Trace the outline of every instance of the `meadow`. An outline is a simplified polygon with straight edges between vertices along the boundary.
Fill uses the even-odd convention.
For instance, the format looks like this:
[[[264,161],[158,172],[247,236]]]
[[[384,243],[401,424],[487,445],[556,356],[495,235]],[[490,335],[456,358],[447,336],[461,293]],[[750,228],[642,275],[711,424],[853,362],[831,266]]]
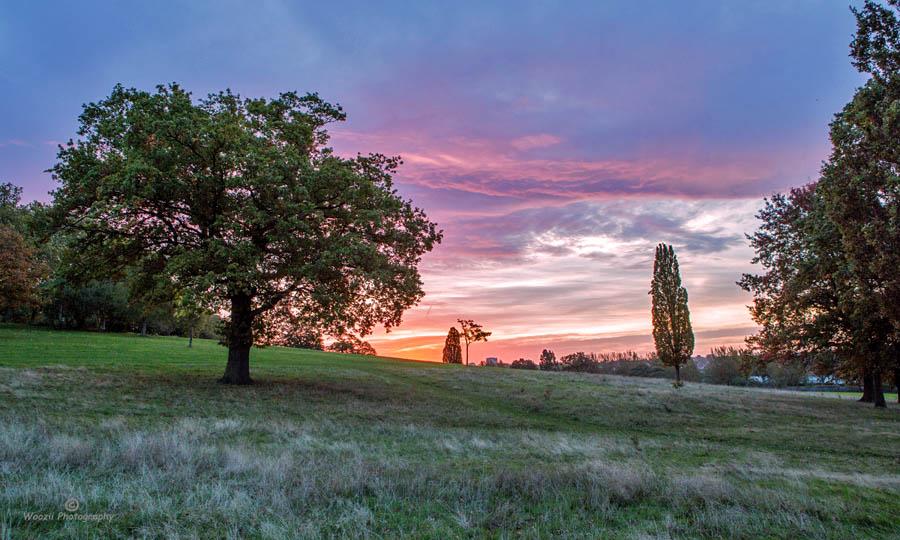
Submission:
[[[213,341],[196,340],[190,350],[185,339],[51,331],[4,326],[0,336],[0,538],[809,538],[900,538],[900,411],[894,401],[883,411],[853,401],[780,391],[688,384],[678,390],[664,380],[457,366],[279,348],[254,349],[251,356],[252,387],[216,385],[224,368],[225,350]],[[55,519],[61,515],[110,515],[101,521]],[[49,514],[54,520],[28,520],[28,513]],[[79,502],[76,512],[65,511],[71,500]]]

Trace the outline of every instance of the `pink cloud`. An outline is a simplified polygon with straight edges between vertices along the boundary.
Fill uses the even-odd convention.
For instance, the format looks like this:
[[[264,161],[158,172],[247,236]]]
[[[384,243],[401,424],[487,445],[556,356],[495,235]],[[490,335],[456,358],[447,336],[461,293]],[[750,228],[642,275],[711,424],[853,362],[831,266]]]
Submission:
[[[473,360],[495,355],[509,361],[521,356],[535,359],[545,346],[563,354],[579,351],[600,352],[630,349],[648,352],[653,348],[649,325],[649,300],[646,293],[655,243],[665,241],[678,245],[685,280],[692,280],[692,313],[696,317],[697,353],[705,353],[713,344],[739,345],[752,328],[741,291],[734,284],[742,272],[751,270],[742,236],[757,207],[732,208],[769,191],[774,178],[796,175],[790,164],[798,161],[797,151],[748,149],[733,153],[642,149],[642,154],[621,158],[580,156],[547,134],[495,139],[475,135],[441,137],[427,132],[397,128],[379,133],[351,131],[339,126],[331,131],[336,152],[349,156],[361,151],[403,156],[404,162],[395,178],[402,193],[413,198],[445,231],[444,243],[423,259],[421,268],[426,294],[422,305],[410,310],[398,331],[367,337],[381,354],[427,360],[437,360],[448,328],[459,317],[474,318],[496,333],[489,343],[476,345]],[[547,148],[540,158],[523,153],[523,149]],[[699,226],[693,220],[710,217],[713,223]],[[725,221],[712,217],[730,215]]]
[[[562,143],[565,139],[549,134],[540,134],[536,135],[530,135],[519,137],[511,141],[511,146],[520,151],[525,151],[534,149],[547,147]]]
[[[687,152],[678,157],[670,157],[674,152],[654,155],[648,151],[645,157],[630,159],[592,159],[575,157],[525,158],[515,150],[548,146],[560,139],[546,134],[520,137],[509,143],[487,139],[460,136],[435,140],[422,133],[368,134],[336,129],[334,142],[337,150],[350,154],[362,149],[403,156],[406,164],[399,170],[398,179],[430,188],[460,190],[482,195],[543,201],[550,199],[570,201],[597,200],[623,196],[668,196],[692,198],[726,198],[766,195],[785,178],[803,177],[797,162],[804,166],[811,160],[790,149],[779,151],[749,151],[736,155]]]

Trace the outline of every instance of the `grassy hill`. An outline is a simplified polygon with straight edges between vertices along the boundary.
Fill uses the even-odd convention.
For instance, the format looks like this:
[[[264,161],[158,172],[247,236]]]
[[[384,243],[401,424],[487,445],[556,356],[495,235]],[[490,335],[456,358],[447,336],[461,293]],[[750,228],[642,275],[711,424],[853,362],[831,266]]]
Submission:
[[[258,383],[250,387],[224,387],[214,382],[224,369],[225,350],[211,341],[197,340],[189,350],[184,339],[47,331],[0,326],[0,538],[286,538],[290,537],[413,538],[900,538],[900,414],[895,403],[881,411],[848,400],[793,393],[688,384],[677,391],[667,381],[466,367],[275,348],[252,351],[251,374]],[[60,515],[112,514],[106,521],[59,520]],[[26,521],[27,512],[52,515],[50,521]],[[69,498],[79,502],[72,514],[63,508]]]

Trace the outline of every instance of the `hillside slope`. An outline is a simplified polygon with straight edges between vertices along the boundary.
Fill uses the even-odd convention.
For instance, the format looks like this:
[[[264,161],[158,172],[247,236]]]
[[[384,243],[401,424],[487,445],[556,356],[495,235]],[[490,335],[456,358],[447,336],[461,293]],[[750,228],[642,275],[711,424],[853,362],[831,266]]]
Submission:
[[[900,415],[895,405],[881,411],[847,400],[781,392],[694,385],[675,390],[667,381],[456,366],[275,348],[254,350],[251,355],[252,387],[225,387],[214,382],[224,368],[225,350],[211,341],[197,340],[189,350],[184,339],[49,331],[0,326],[0,538],[140,537],[323,538],[536,538],[633,537],[900,538]],[[78,500],[77,514],[111,514],[103,521],[27,521],[26,512],[65,514],[64,502]]]

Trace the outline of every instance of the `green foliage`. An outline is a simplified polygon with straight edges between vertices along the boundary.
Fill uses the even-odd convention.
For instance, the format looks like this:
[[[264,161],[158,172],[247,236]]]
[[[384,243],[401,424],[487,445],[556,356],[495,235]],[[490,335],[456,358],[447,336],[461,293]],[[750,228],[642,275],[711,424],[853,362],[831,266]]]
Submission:
[[[807,383],[808,373],[802,364],[780,364],[774,363],[767,365],[766,374],[771,385],[777,387],[798,386]]]
[[[713,349],[711,353],[708,357],[708,362],[703,374],[703,381],[711,384],[744,386],[747,382],[747,379],[742,373],[741,369],[743,358],[747,351],[730,347],[718,347]]]
[[[676,371],[676,379],[680,380],[680,367],[690,359],[694,348],[694,339],[688,306],[688,297],[686,289],[682,286],[677,259],[672,246],[661,244],[656,249],[653,277],[649,293],[652,297],[652,312],[653,334],[658,358],[665,365],[674,367]]]
[[[900,266],[900,156],[897,149],[900,142],[900,24],[897,17],[898,2],[890,1],[891,10],[868,0],[861,10],[854,10],[857,20],[857,32],[851,47],[852,62],[860,71],[872,75],[866,84],[857,90],[853,98],[835,118],[831,125],[832,154],[824,167],[819,185],[826,214],[840,232],[847,279],[853,290],[852,316],[858,320],[866,340],[859,343],[859,354],[868,357],[863,367],[877,378],[875,385],[880,388],[881,379],[900,365],[900,274],[897,270]]]
[[[18,232],[21,227],[21,219],[19,205],[21,198],[22,188],[8,182],[0,183],[0,224],[7,226]]]
[[[451,327],[448,332],[442,354],[442,362],[460,364],[462,363],[462,352],[460,342],[460,335],[455,327]]]
[[[311,350],[324,350],[324,346],[323,337],[316,331],[297,327],[284,333],[281,337],[279,345],[287,347],[297,348]]]
[[[681,379],[691,382],[700,382],[702,379],[702,375],[696,365],[693,358],[689,358],[686,363],[682,367],[680,373]]]
[[[440,241],[441,235],[425,213],[397,195],[391,177],[401,160],[376,154],[346,160],[333,154],[324,125],[346,118],[342,110],[313,94],[284,93],[274,99],[243,99],[227,90],[195,102],[190,94],[173,83],[152,93],[116,86],[108,99],[86,105],[80,119],[79,140],[62,148],[52,172],[61,185],[54,195],[54,216],[71,236],[70,248],[78,252],[85,273],[100,268],[110,277],[129,268],[153,279],[143,281],[142,288],[191,294],[197,305],[212,311],[231,309],[226,341],[239,354],[229,359],[244,363],[257,335],[264,341],[275,320],[290,319],[294,325],[321,328],[334,335],[352,332],[365,335],[378,323],[389,329],[399,324],[404,310],[418,302],[424,294],[417,268],[421,255]]]
[[[751,314],[763,330],[747,342],[762,353],[763,363],[775,358],[788,365],[803,357],[817,362],[808,366],[818,374],[835,374],[847,379],[873,378],[879,381],[900,363],[900,275],[900,177],[896,174],[900,165],[897,134],[900,130],[900,36],[900,26],[895,13],[898,3],[890,1],[893,10],[867,0],[862,9],[853,11],[857,19],[857,32],[850,49],[854,66],[871,77],[831,123],[832,152],[816,185],[792,190],[788,196],[775,195],[759,215],[764,225],[750,238],[757,255],[754,261],[762,264],[766,271],[763,275],[745,275],[739,285],[755,294]],[[875,397],[875,405],[883,405],[879,390]]]

